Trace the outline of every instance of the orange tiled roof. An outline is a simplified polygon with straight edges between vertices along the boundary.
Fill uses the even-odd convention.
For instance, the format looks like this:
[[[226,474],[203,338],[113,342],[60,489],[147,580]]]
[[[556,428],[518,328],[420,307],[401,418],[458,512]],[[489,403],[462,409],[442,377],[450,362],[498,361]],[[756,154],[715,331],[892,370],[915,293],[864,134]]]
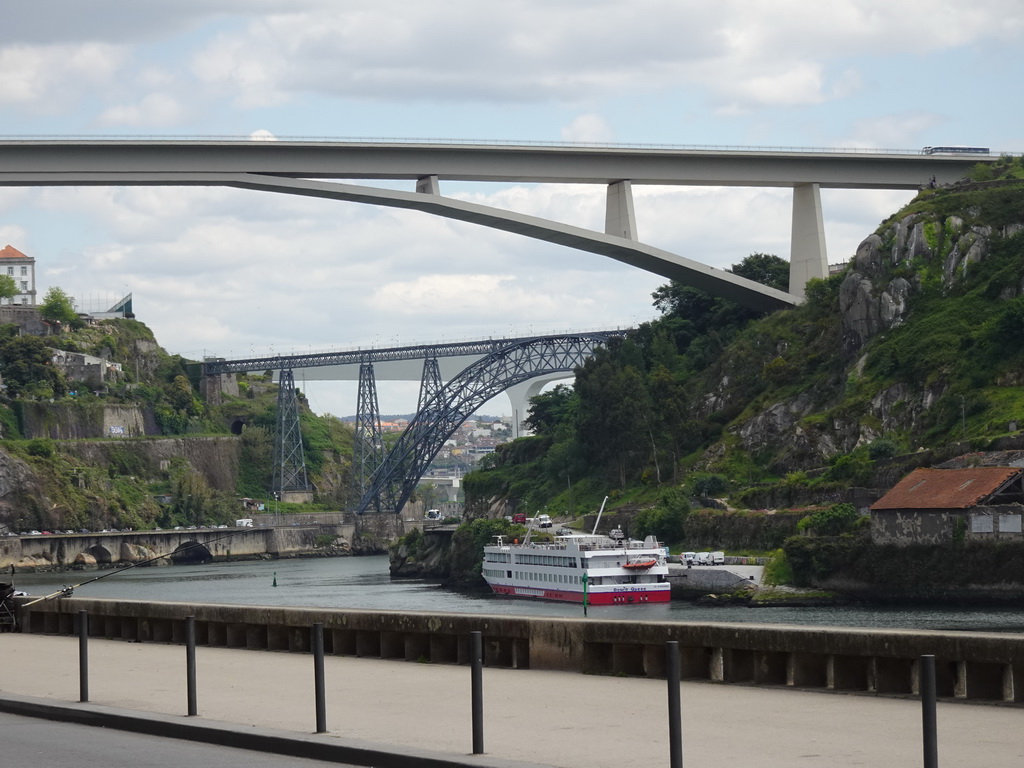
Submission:
[[[994,493],[1010,479],[1023,471],[1019,468],[1009,467],[973,467],[962,469],[916,469],[904,478],[883,497],[870,506],[872,510],[904,509],[966,509],[977,505],[980,501]]]
[[[30,258],[8,244],[2,249],[0,249],[0,258],[23,259],[30,259]]]

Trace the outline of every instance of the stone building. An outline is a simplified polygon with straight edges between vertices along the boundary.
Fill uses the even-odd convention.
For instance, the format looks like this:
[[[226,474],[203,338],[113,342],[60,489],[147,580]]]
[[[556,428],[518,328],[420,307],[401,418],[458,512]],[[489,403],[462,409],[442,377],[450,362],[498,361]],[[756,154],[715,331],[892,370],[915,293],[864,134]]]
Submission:
[[[93,388],[102,386],[119,378],[122,372],[122,367],[120,363],[115,363],[99,357],[58,349],[54,349],[51,359],[54,365],[61,368],[65,373],[69,380],[84,383]]]
[[[878,543],[901,544],[936,544],[951,541],[961,536],[967,540],[1022,539],[1022,516],[1024,512],[1024,469],[1004,466],[945,469],[920,468],[913,471],[870,507],[872,539]]]
[[[34,306],[36,302],[35,259],[22,253],[10,245],[6,245],[0,252],[0,274],[5,274],[14,280],[19,293],[5,303]]]

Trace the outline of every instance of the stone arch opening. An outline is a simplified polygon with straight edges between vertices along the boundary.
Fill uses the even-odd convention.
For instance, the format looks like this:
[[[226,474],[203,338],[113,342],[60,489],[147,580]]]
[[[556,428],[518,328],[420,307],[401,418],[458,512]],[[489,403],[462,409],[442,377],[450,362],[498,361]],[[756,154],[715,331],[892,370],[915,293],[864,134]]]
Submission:
[[[230,432],[235,435],[241,435],[243,431],[246,424],[245,420],[241,418],[236,418],[230,425]]]
[[[95,560],[98,565],[103,564],[107,565],[111,564],[113,560],[111,552],[101,545],[97,544],[84,551],[84,554],[90,555]]]
[[[204,563],[212,561],[213,557],[209,549],[204,545],[194,540],[181,543],[170,556],[171,561],[176,564],[195,564]]]

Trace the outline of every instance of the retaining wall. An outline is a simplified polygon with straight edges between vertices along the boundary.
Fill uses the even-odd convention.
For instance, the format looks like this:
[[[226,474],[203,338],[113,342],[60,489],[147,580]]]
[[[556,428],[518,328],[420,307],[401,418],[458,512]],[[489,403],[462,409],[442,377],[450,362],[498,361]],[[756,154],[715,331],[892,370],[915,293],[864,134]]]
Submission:
[[[186,616],[195,615],[197,642],[201,645],[280,651],[309,652],[312,623],[324,624],[325,651],[332,654],[462,664],[469,663],[469,632],[483,631],[486,666],[562,670],[596,674],[665,677],[665,641],[679,641],[682,677],[724,683],[785,686],[886,695],[919,694],[919,660],[922,655],[935,655],[938,696],[960,701],[1024,703],[1024,635],[1012,634],[804,627],[756,624],[644,622],[605,620],[217,605],[63,598],[24,607],[32,598],[18,598],[22,632],[73,635],[76,615],[80,610],[88,611],[90,635],[139,642],[184,643]]]

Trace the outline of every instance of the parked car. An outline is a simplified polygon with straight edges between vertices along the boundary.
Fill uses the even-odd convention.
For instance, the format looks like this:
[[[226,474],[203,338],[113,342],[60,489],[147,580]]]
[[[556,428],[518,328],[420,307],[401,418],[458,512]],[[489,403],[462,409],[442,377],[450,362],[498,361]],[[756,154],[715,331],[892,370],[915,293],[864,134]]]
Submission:
[[[712,552],[699,552],[694,555],[694,565],[712,565]]]
[[[696,554],[695,552],[683,552],[680,556],[681,563],[688,566],[693,566]]]

